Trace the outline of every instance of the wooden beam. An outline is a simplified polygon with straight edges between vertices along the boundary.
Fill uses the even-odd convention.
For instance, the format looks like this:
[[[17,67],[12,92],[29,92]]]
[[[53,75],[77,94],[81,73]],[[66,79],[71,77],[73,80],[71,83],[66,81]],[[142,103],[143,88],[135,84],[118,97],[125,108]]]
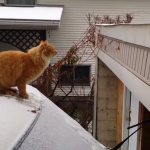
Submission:
[[[123,97],[124,85],[121,80],[118,79],[118,96],[117,111],[117,137],[116,138],[117,144],[121,142],[122,140],[122,120],[123,106]]]

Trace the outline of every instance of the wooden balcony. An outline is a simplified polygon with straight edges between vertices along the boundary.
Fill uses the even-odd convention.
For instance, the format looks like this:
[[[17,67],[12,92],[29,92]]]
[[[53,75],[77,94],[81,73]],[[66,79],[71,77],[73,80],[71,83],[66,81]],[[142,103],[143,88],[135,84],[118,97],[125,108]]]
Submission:
[[[117,25],[119,26],[112,25],[114,26],[110,25],[105,26],[99,25],[101,26],[97,26],[97,32],[101,37],[102,35],[102,39],[100,42],[97,38],[97,40],[99,44],[98,46],[100,50],[101,50],[110,56],[127,69],[131,72],[149,85],[150,85],[150,35],[150,25]]]

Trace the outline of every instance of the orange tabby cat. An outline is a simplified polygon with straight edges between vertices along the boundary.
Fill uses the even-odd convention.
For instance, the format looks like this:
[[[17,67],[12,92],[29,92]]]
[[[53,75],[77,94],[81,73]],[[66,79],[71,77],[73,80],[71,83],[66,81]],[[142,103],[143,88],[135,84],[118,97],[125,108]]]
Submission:
[[[46,41],[41,41],[39,46],[35,47],[34,47],[27,52],[29,53],[25,53],[20,51],[8,51],[0,52],[0,92],[1,94],[14,95],[17,91],[17,90],[12,88],[12,87],[17,86],[19,91],[19,95],[25,98],[28,98],[28,95],[26,91],[26,84],[35,79],[41,74],[48,65],[51,57],[55,56],[57,53],[53,46]]]

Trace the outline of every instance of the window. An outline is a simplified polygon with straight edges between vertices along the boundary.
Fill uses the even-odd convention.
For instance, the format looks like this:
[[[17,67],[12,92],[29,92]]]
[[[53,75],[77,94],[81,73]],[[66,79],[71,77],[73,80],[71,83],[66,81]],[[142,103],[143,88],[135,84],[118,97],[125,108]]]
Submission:
[[[62,85],[71,85],[73,84],[77,86],[90,86],[90,65],[74,66],[66,65],[62,65],[61,69],[60,70],[60,74],[61,78],[60,80]]]
[[[5,0],[5,4],[7,5],[20,6],[34,6],[36,4],[36,0]]]

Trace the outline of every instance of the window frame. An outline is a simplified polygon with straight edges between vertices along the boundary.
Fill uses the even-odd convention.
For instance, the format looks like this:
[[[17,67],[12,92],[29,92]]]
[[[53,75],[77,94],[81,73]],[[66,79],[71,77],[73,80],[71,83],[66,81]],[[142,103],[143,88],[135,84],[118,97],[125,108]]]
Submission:
[[[35,4],[33,5],[28,5],[14,4],[9,4],[8,5],[7,0],[4,0],[4,5],[6,6],[19,7],[33,7],[37,6],[38,0],[34,0],[35,2]]]
[[[61,65],[64,66],[71,66],[75,67],[78,66],[76,67],[80,66],[85,67],[83,66],[88,66],[89,68],[89,83],[88,84],[84,84],[80,83],[82,84],[74,82],[74,86],[90,86],[90,82],[91,72],[91,64],[84,64],[82,65]],[[62,81],[60,82],[62,86],[71,86],[71,84],[65,83],[63,83]],[[75,71],[73,74],[73,81],[75,81]],[[61,71],[60,72],[61,74]]]

